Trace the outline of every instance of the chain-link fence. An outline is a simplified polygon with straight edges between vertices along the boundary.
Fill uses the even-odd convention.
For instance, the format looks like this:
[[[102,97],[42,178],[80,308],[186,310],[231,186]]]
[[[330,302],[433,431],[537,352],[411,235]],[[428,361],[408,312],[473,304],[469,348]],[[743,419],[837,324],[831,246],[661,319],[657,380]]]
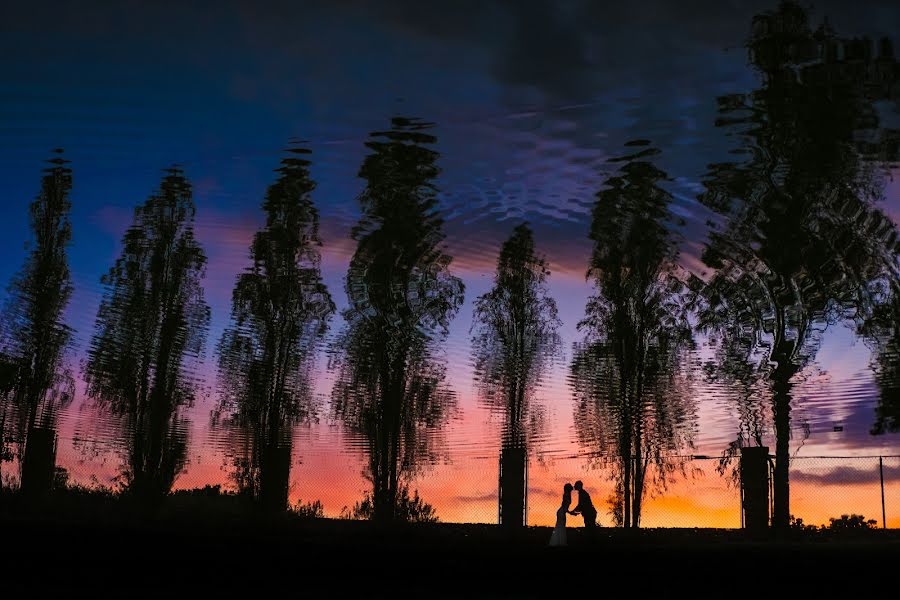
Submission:
[[[900,456],[864,456],[860,457],[792,457],[790,467],[790,504],[792,516],[808,525],[828,525],[831,518],[854,514],[875,520],[878,527],[900,528]],[[737,458],[726,463],[715,457],[683,457],[669,462],[663,478],[660,468],[648,465],[639,523],[645,527],[696,527],[737,528],[743,525],[741,504],[740,471]],[[598,512],[598,524],[611,527],[621,521],[621,495],[617,495],[617,471],[596,465],[581,457],[542,461],[531,458],[527,470],[526,522],[530,525],[553,525],[565,484],[581,480]],[[500,488],[498,459],[486,458],[434,466],[413,483],[422,497],[433,504],[442,520],[450,522],[498,523],[500,516],[498,501]],[[581,520],[570,516],[576,527]],[[573,507],[578,501],[577,492],[573,499]]]
[[[805,525],[828,525],[831,518],[854,514],[876,521],[877,527],[900,528],[900,455],[793,457],[790,463],[790,514]],[[663,469],[652,463],[646,466],[644,492],[639,510],[641,527],[687,527],[738,528],[743,526],[739,459],[723,462],[720,457],[686,456],[667,460]],[[409,493],[432,507],[440,521],[455,523],[497,523],[501,520],[500,499],[501,486],[499,456],[475,456],[437,462],[417,472],[409,481]],[[622,501],[619,470],[584,456],[559,457],[531,456],[525,469],[524,521],[529,525],[553,526],[565,484],[581,480],[598,514],[598,524],[609,527],[621,523]],[[336,452],[301,452],[295,449],[291,464],[288,500],[291,505],[320,501],[324,517],[348,517],[371,493],[372,483],[366,476],[366,462],[361,456]],[[56,486],[117,490],[123,485],[121,456],[113,451],[92,451],[86,445],[60,444],[56,459],[57,469]],[[236,490],[235,460],[214,452],[190,456],[173,489],[177,491],[216,486],[224,493]],[[10,489],[18,486],[18,464],[13,460],[3,463],[4,488]],[[569,525],[580,526],[581,518],[569,516]],[[577,491],[573,497],[573,508],[578,502]]]
[[[652,464],[646,466],[645,484],[639,507],[632,506],[631,511],[639,513],[639,524],[644,527],[703,527],[736,528],[741,526],[740,488],[735,469],[737,463],[722,465],[720,459],[701,457],[679,457],[667,461],[663,470]],[[530,480],[528,502],[528,523],[540,525],[551,525],[560,504],[564,484],[580,480],[590,495],[592,503],[598,512],[597,523],[604,526],[621,525],[623,502],[619,470],[594,464],[582,458],[574,458],[545,465],[535,465],[531,471],[534,477]],[[577,493],[572,502],[578,504]],[[581,523],[575,517],[576,526]]]
[[[852,514],[862,515],[877,522],[877,527],[900,528],[900,456],[866,456],[862,457],[797,457],[792,459],[790,477],[790,505],[792,515],[807,524],[827,524],[829,519]]]
[[[838,456],[792,457],[789,471],[790,511],[794,521],[809,525],[828,525],[831,518],[855,514],[875,521],[877,527],[900,528],[900,455],[882,456]],[[692,456],[669,461],[664,478],[654,465],[648,466],[640,512],[640,525],[646,527],[704,527],[735,528],[743,526],[739,460],[724,462],[719,458]],[[615,471],[580,466],[573,460],[572,468],[563,470],[558,463],[551,466],[535,466],[531,471],[545,471],[530,481],[528,521],[534,524],[550,524],[560,502],[563,484],[581,478],[589,490],[601,524],[614,525],[621,521],[621,492],[617,494],[617,475]],[[769,470],[769,514],[772,514],[772,474]]]

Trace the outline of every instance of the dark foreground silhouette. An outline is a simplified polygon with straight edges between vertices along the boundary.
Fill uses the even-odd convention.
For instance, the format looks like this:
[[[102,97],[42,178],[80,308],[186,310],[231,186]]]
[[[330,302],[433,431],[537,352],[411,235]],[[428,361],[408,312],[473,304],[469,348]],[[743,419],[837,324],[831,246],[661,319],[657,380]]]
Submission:
[[[612,591],[617,581],[639,582],[642,596],[722,593],[741,580],[759,587],[761,592],[853,589],[857,594],[900,556],[900,530],[793,531],[781,536],[750,537],[741,530],[597,528],[589,538],[581,527],[569,528],[567,548],[548,548],[550,527],[526,527],[513,533],[494,525],[456,524],[416,524],[385,526],[377,522],[305,518],[292,514],[265,516],[257,511],[239,512],[217,503],[203,502],[198,494],[170,498],[154,519],[133,517],[115,498],[95,514],[73,505],[68,513],[57,511],[36,517],[9,506],[9,494],[0,507],[0,530],[3,536],[3,590],[54,590],[99,597],[149,594],[175,596],[288,593],[302,596],[315,591],[337,598],[354,597],[379,598],[426,594],[430,597],[542,597],[563,585],[568,593],[575,590]],[[57,557],[48,568],[48,552]]]

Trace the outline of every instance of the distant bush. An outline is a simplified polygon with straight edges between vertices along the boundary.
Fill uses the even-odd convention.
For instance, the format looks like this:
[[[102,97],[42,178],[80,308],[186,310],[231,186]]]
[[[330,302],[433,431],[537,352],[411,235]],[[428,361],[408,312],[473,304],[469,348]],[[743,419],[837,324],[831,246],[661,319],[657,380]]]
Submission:
[[[802,518],[797,518],[793,515],[790,515],[790,527],[792,530],[805,531],[817,531],[819,528],[815,525],[809,524],[805,524]]]
[[[433,506],[423,501],[420,497],[416,489],[410,498],[408,487],[404,485],[399,489],[396,513],[397,521],[413,523],[438,523],[439,519]],[[344,507],[340,518],[356,520],[371,520],[374,513],[374,502],[371,495],[367,492],[361,502],[355,503],[352,509]]]
[[[877,521],[873,519],[866,519],[863,515],[851,514],[849,515],[845,514],[837,518],[831,517],[828,525],[818,526],[804,523],[802,519],[797,518],[793,515],[790,516],[790,526],[792,530],[812,532],[817,531],[854,531],[873,530],[878,528]]]
[[[323,505],[320,499],[305,503],[300,503],[300,501],[294,506],[290,508],[290,511],[298,517],[312,519],[320,519],[325,517]]]
[[[167,495],[160,503],[157,514],[162,517],[173,517],[200,522],[208,522],[224,518],[239,518],[248,516],[251,512],[251,504],[248,499],[236,492],[223,487],[219,484],[213,485],[206,484],[202,487],[174,490]]]
[[[236,492],[225,490],[223,490],[219,484],[213,485],[208,484],[201,488],[182,489],[171,492],[171,496],[176,497],[196,497],[213,498],[223,496],[237,496]]]
[[[54,493],[58,496],[62,495],[67,496],[90,496],[98,498],[113,499],[120,497],[120,493],[110,486],[101,485],[94,477],[91,484],[71,483],[67,483],[64,487],[54,488]]]
[[[866,530],[877,529],[877,522],[874,518],[866,520],[863,515],[852,514],[848,515],[845,514],[838,518],[829,518],[830,525],[826,528],[830,530]]]

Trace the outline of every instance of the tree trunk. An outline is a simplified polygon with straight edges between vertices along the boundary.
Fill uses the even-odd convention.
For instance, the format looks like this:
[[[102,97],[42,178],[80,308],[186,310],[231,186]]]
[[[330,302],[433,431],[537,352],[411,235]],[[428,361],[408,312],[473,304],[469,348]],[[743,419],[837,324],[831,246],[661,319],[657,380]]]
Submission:
[[[57,436],[54,428],[49,428],[33,426],[28,431],[22,462],[21,475],[21,494],[30,500],[34,500],[46,496],[51,488],[54,474],[57,443]]]
[[[381,523],[392,523],[396,517],[397,485],[397,462],[399,458],[399,438],[400,400],[397,396],[399,386],[395,380],[397,370],[393,364],[385,364],[382,368],[381,378],[383,388],[382,409],[380,417],[377,449],[378,455],[373,462],[377,464],[377,472],[374,477],[373,506],[372,520]]]
[[[789,381],[790,374],[775,381],[774,390],[774,418],[776,442],[776,459],[774,472],[773,507],[772,527],[776,529],[786,530],[790,523],[790,487],[789,483],[790,437],[791,385]]]
[[[524,444],[508,444],[502,449],[501,458],[500,500],[501,522],[504,527],[514,529],[521,528],[525,523],[526,461],[527,453]]]
[[[289,441],[283,443],[277,436],[266,443],[261,458],[259,492],[259,503],[262,510],[268,513],[276,513],[283,512],[287,508],[290,470],[291,446]]]
[[[635,481],[632,490],[633,497],[632,506],[632,528],[639,528],[642,508],[642,500],[644,485],[644,478],[647,466],[639,446],[637,447],[634,463],[634,475]]]
[[[631,504],[633,463],[630,449],[623,458],[623,500],[624,504],[623,511],[623,525],[626,529],[631,527],[631,512],[632,506]]]
[[[381,523],[388,523],[393,520],[393,503],[391,499],[390,468],[389,464],[391,455],[392,437],[389,432],[385,431],[389,425],[386,418],[378,425],[380,430],[377,436],[376,445],[373,451],[377,453],[372,462],[374,469],[373,475],[372,520]]]

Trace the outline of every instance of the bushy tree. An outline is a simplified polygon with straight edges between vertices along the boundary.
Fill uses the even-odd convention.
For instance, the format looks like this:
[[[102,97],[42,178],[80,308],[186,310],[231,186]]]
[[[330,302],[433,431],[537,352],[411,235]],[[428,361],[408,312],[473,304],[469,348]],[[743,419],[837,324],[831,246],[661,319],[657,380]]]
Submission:
[[[198,356],[203,348],[210,311],[204,300],[201,280],[205,272],[206,258],[194,235],[194,207],[190,183],[179,169],[173,168],[166,173],[157,192],[135,211],[133,224],[124,235],[120,257],[101,281],[106,289],[98,313],[85,370],[88,394],[104,409],[122,418],[122,432],[127,448],[127,464],[124,477],[127,490],[142,501],[156,503],[168,492],[186,460],[186,428],[180,417],[180,409],[193,401],[196,386],[187,361]]]
[[[334,344],[331,364],[339,373],[332,394],[333,415],[353,434],[365,441],[369,460],[368,475],[373,484],[373,518],[378,521],[394,521],[402,482],[412,477],[418,467],[432,460],[437,433],[455,406],[455,396],[444,386],[445,366],[436,356],[437,343],[446,335],[448,325],[463,301],[464,284],[449,272],[451,257],[443,251],[442,220],[437,211],[437,152],[429,147],[437,139],[426,131],[432,126],[418,120],[396,117],[390,130],[374,132],[366,145],[371,150],[358,173],[367,183],[359,199],[364,215],[352,234],[357,244],[345,281],[349,308],[342,314],[347,325]]]
[[[672,457],[692,442],[694,410],[689,389],[690,369],[686,367],[694,344],[688,319],[689,296],[677,272],[678,248],[674,229],[678,222],[669,208],[673,197],[662,187],[668,176],[651,162],[658,151],[640,139],[627,145],[634,152],[612,161],[620,164],[618,173],[607,179],[593,209],[590,237],[594,244],[588,276],[594,284],[595,295],[590,298],[579,329],[585,332],[585,340],[577,346],[571,369],[576,402],[575,426],[580,442],[613,468],[616,481],[622,490],[624,527],[636,527],[640,525],[641,508],[651,464],[655,469],[656,485],[664,486],[670,473],[679,465]]]
[[[493,288],[475,301],[473,325],[473,351],[476,375],[482,398],[493,413],[501,415],[503,422],[502,448],[504,453],[518,450],[526,455],[523,461],[508,461],[503,465],[504,479],[501,484],[503,524],[523,525],[526,465],[529,435],[537,433],[541,425],[541,411],[534,401],[535,392],[547,366],[559,349],[558,327],[560,323],[555,302],[546,289],[546,279],[549,274],[544,257],[536,254],[532,231],[525,223],[516,227],[501,249]],[[504,490],[504,481],[511,482]]]
[[[30,206],[30,220],[32,233],[27,260],[23,268],[10,284],[9,302],[3,315],[0,370],[0,454],[7,440],[13,442],[19,447],[22,492],[29,495],[49,491],[55,466],[56,423],[59,412],[70,402],[74,394],[74,380],[66,364],[66,356],[73,332],[64,322],[64,312],[71,298],[73,287],[66,253],[71,241],[71,226],[69,220],[72,174],[58,149],[44,172],[40,193]]]
[[[235,429],[235,451],[238,455],[237,486],[253,496],[268,510],[286,509],[291,450],[291,426],[314,417],[315,409],[311,394],[308,373],[315,349],[323,336],[335,307],[321,278],[320,261],[319,216],[310,196],[315,186],[310,176],[306,149],[296,148],[282,162],[277,181],[268,189],[262,208],[266,215],[266,226],[255,234],[250,250],[251,266],[237,278],[232,299],[231,321],[218,345],[220,392],[220,403],[216,414]]]
[[[740,443],[760,443],[768,421],[760,410],[760,398],[769,399],[775,440],[774,505],[773,526],[789,526],[789,473],[792,398],[796,377],[815,357],[825,325],[842,320],[863,322],[890,292],[886,283],[895,277],[898,251],[896,227],[876,208],[881,178],[863,154],[882,150],[857,143],[859,130],[874,129],[871,91],[883,88],[869,84],[870,73],[887,74],[887,80],[900,80],[893,56],[856,55],[856,43],[840,39],[825,24],[813,32],[806,11],[794,2],[782,2],[777,10],[757,16],[746,47],[763,84],[750,94],[720,97],[718,125],[740,138],[743,161],[711,164],[700,201],[725,219],[712,233],[702,259],[715,273],[703,286],[699,326],[710,333],[719,347],[718,376],[734,387],[742,418]]]

